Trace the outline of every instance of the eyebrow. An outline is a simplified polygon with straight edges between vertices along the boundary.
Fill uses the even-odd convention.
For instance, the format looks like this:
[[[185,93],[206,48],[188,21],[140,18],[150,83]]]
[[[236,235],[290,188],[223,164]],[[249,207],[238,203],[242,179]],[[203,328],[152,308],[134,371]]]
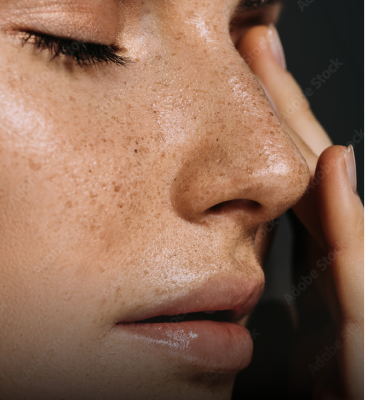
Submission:
[[[240,1],[236,9],[236,12],[244,12],[261,9],[267,6],[282,4],[282,0],[240,0]]]

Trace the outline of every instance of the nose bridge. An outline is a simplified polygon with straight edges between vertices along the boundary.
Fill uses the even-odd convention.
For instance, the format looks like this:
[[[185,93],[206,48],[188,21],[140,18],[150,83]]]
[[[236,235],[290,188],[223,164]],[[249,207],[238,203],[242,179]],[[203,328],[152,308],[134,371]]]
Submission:
[[[303,193],[308,183],[309,178],[307,165],[294,144],[283,128],[267,99],[257,80],[235,50],[228,45],[220,43],[207,50],[205,59],[198,59],[187,66],[186,73],[191,70],[205,69],[204,78],[200,81],[193,79],[190,89],[203,95],[195,96],[196,110],[200,110],[194,121],[190,139],[194,141],[194,148],[185,157],[172,186],[171,195],[172,204],[179,214],[189,219],[201,217],[209,209],[219,204],[236,200],[249,200],[261,206],[255,209],[255,218],[248,218],[254,225],[275,218],[295,203]],[[243,211],[253,217],[252,207],[247,207],[242,203]],[[222,56],[225,51],[224,63]]]
[[[230,137],[229,141],[233,147],[242,144],[242,135],[250,136],[253,140],[245,142],[245,147],[252,146],[256,140],[262,141],[260,135],[269,133],[278,139],[277,134],[281,132],[279,136],[287,138],[266,96],[257,79],[229,40],[229,35],[218,35],[215,31],[215,36],[211,35],[209,40],[198,39],[192,34],[182,37],[178,36],[180,45],[178,57],[179,73],[168,71],[166,75],[173,76],[176,82],[187,82],[182,89],[178,84],[175,90],[179,90],[179,97],[185,97],[181,102],[192,105],[194,122],[195,126],[202,124],[207,125],[206,132],[211,134],[219,132],[222,137],[227,133]],[[232,132],[239,132],[239,135],[232,136]],[[175,69],[177,63],[173,63],[171,68]],[[273,137],[267,136],[268,141]],[[237,138],[237,142],[233,146],[233,143]]]

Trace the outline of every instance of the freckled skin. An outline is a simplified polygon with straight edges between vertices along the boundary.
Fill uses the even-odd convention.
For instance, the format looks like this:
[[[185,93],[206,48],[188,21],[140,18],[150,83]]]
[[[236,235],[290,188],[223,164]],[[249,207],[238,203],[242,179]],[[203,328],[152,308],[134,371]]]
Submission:
[[[45,54],[37,54],[28,46],[23,47],[4,32],[12,24],[11,1],[0,5],[0,212],[0,321],[1,327],[0,356],[1,398],[64,399],[229,399],[234,375],[228,374],[207,383],[198,367],[180,364],[179,360],[162,357],[155,351],[113,333],[112,328],[117,320],[149,304],[157,304],[177,293],[187,293],[213,277],[236,268],[262,291],[263,274],[257,259],[253,237],[259,226],[281,214],[300,198],[308,184],[308,169],[302,157],[276,117],[256,79],[230,42],[228,29],[231,1],[126,1],[111,18],[108,29],[108,13],[101,19],[92,15],[102,38],[116,35],[127,56],[133,61],[128,67],[108,66],[81,69],[60,59],[49,62]],[[81,10],[69,20],[82,21],[85,10]],[[211,210],[220,203],[219,212]]]

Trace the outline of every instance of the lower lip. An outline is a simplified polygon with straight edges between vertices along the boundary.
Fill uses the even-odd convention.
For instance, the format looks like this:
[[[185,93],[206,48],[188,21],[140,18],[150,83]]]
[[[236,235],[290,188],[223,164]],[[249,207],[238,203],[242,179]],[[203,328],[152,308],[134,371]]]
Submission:
[[[234,323],[200,320],[198,321],[192,321],[169,323],[135,323],[119,324],[116,326],[134,337],[134,338],[152,346],[156,346],[162,350],[174,355],[189,363],[197,364],[202,368],[211,371],[223,371],[232,372],[241,370],[248,366],[252,358],[253,344],[251,336],[247,329]]]

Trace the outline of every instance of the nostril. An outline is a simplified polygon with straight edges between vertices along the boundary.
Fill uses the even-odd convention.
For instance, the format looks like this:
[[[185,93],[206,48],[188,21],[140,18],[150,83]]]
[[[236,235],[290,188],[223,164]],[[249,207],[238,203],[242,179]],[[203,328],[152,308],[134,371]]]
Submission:
[[[262,207],[261,204],[253,200],[245,199],[234,199],[236,200],[231,200],[219,203],[209,208],[206,212],[207,213],[211,214],[232,213],[239,211],[253,211],[257,210]]]

